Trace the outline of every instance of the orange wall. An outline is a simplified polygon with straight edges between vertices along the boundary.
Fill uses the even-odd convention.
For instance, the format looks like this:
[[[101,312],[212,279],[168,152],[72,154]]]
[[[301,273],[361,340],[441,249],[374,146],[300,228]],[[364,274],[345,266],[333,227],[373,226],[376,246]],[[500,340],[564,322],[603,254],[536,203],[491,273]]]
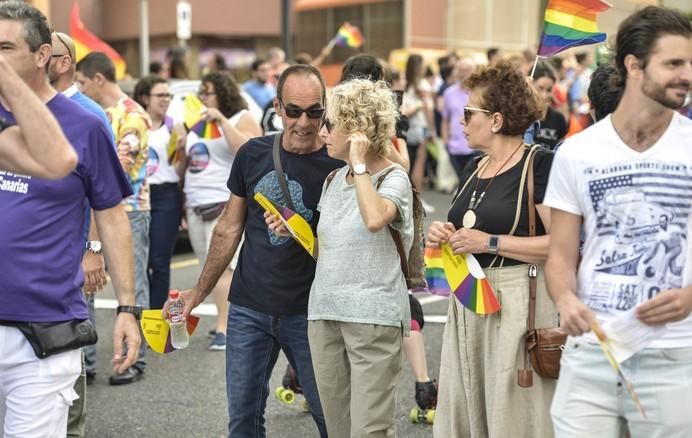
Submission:
[[[448,0],[410,0],[410,27],[410,43],[411,47],[442,49],[445,48],[446,31],[445,20]]]
[[[192,34],[235,36],[279,36],[281,29],[279,0],[192,0]],[[78,0],[81,10],[81,17],[86,27],[99,37],[109,40],[118,40],[136,38],[139,33],[139,0]],[[149,0],[149,27],[151,36],[176,34],[176,8],[177,0]],[[58,30],[65,31],[69,30],[69,16],[73,0],[51,0],[51,23]]]

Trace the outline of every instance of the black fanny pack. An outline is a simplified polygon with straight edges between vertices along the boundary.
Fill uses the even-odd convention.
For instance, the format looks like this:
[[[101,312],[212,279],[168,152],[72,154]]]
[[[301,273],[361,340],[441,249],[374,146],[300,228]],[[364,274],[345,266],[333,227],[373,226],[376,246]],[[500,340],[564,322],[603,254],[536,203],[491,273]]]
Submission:
[[[0,325],[15,327],[24,335],[32,347],[37,357],[41,359],[64,352],[95,344],[98,339],[97,333],[93,324],[87,319],[85,320],[74,320],[59,322],[30,322],[0,321]]]
[[[226,201],[221,203],[208,204],[196,207],[193,208],[194,213],[201,217],[203,221],[208,222],[214,220],[221,215],[226,206]]]

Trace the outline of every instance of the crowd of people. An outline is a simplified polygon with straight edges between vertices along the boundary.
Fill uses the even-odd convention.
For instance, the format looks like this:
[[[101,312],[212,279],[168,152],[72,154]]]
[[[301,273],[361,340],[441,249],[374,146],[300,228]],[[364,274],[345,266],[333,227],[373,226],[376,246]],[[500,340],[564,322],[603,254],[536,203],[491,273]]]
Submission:
[[[220,137],[208,138],[168,115],[172,96],[168,79],[155,74],[139,79],[130,97],[119,87],[111,59],[96,51],[77,61],[74,43],[67,34],[52,31],[40,11],[23,2],[0,2],[0,132],[0,246],[7,251],[0,263],[0,419],[5,437],[84,437],[87,387],[96,377],[94,296],[110,279],[118,301],[114,326],[111,386],[135,383],[144,376],[146,347],[138,323],[144,308],[160,309],[167,318],[170,264],[179,227],[186,227],[194,253],[203,266],[195,287],[181,292],[186,317],[211,294],[218,313],[208,349],[225,351],[229,437],[265,437],[265,414],[270,378],[280,352],[285,353],[321,437],[394,437],[395,395],[405,357],[416,380],[416,401],[422,410],[436,408],[433,432],[437,437],[688,437],[692,426],[685,409],[692,401],[692,253],[688,241],[692,218],[692,122],[689,118],[692,77],[692,29],[689,19],[672,9],[650,6],[635,12],[619,26],[612,58],[593,68],[589,54],[538,61],[531,51],[509,58],[496,48],[487,50],[487,66],[453,53],[441,59],[433,74],[420,55],[410,55],[404,72],[397,72],[375,57],[361,53],[345,62],[339,83],[329,91],[317,66],[330,52],[290,65],[279,48],[251,65],[251,79],[239,85],[219,58],[201,80],[197,95],[203,105],[202,121],[218,126]],[[502,306],[499,312],[480,316],[450,294],[438,379],[431,378],[425,355],[422,306],[411,293],[406,258],[417,250],[416,209],[434,210],[419,198],[436,174],[441,154],[448,158],[458,181],[444,220],[434,221],[424,233],[427,247],[449,246],[454,254],[473,254]],[[566,333],[558,380],[535,374],[528,385],[516,377],[527,371],[527,327],[560,328]],[[294,240],[284,222],[253,200],[258,193],[302,216],[315,231],[317,251],[315,257]],[[598,343],[603,340],[600,327],[617,325],[641,338],[617,375]],[[250,113],[247,98],[266,111],[260,121]],[[631,383],[640,397],[632,399],[625,386]]]

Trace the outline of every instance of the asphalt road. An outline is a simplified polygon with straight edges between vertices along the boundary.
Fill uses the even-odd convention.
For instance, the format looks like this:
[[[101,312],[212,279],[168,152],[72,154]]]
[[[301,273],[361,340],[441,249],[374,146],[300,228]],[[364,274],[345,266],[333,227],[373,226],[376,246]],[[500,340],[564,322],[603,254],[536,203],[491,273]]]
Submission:
[[[165,355],[147,351],[147,369],[142,380],[133,384],[117,387],[108,386],[108,380],[111,370],[109,362],[112,355],[112,330],[115,302],[110,285],[97,299],[97,326],[100,338],[98,345],[98,372],[94,384],[88,387],[87,402],[87,436],[91,438],[130,437],[198,437],[207,438],[227,436],[228,417],[225,390],[225,352],[207,351],[208,339],[205,334],[214,327],[213,305],[209,301],[200,307],[201,319],[188,348]],[[298,402],[288,406],[282,404],[273,395],[274,389],[280,386],[287,361],[281,354],[270,383],[271,391],[265,415],[268,437],[312,437],[318,435],[310,415],[304,412]],[[426,317],[425,336],[429,373],[433,378],[438,376],[441,343],[447,305],[446,299],[420,293]],[[432,437],[432,426],[424,424],[411,424],[408,413],[415,406],[413,378],[408,364],[404,364],[401,380],[397,388],[396,428],[398,437]],[[191,252],[183,252],[176,255],[173,263],[172,288],[183,289],[194,285],[201,268]],[[430,192],[424,198],[438,210],[426,219],[435,220],[445,216],[452,195]]]

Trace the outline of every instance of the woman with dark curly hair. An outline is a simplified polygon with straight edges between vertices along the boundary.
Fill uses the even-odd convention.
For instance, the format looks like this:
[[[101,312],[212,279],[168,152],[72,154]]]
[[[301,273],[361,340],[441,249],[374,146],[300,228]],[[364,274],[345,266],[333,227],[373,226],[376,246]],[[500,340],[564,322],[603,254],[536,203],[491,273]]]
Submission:
[[[226,187],[234,157],[240,148],[249,138],[261,136],[262,132],[258,123],[247,109],[247,104],[241,95],[239,88],[231,75],[226,72],[214,72],[203,76],[198,94],[200,99],[205,106],[203,117],[206,122],[215,124],[219,129],[221,135],[199,135],[193,131],[188,134],[186,147],[187,161],[184,184],[184,191],[186,198],[186,214],[191,245],[201,264],[205,262],[213,230],[230,196],[230,190]],[[230,263],[230,269],[223,274],[213,291],[214,300],[217,307],[217,322],[209,348],[213,350],[225,350],[226,342],[225,336],[228,307],[227,297],[237,256]]]
[[[505,60],[493,67],[473,74],[465,83],[471,93],[461,121],[470,147],[483,153],[463,170],[459,188],[449,209],[447,222],[433,222],[428,231],[428,246],[435,247],[447,242],[455,254],[471,253],[475,255],[502,306],[499,312],[484,317],[470,311],[452,294],[443,338],[438,405],[434,427],[435,435],[441,437],[547,437],[553,435],[549,409],[556,382],[535,377],[531,388],[517,386],[517,369],[524,367],[524,337],[527,327],[529,288],[528,268],[530,264],[542,266],[548,254],[550,218],[548,209],[542,205],[553,155],[545,148],[523,144],[522,135],[531,123],[540,118],[543,110],[541,101],[521,73]],[[557,327],[557,313],[546,291],[542,269],[539,267],[535,327]],[[533,162],[536,237],[529,237],[528,167]]]

